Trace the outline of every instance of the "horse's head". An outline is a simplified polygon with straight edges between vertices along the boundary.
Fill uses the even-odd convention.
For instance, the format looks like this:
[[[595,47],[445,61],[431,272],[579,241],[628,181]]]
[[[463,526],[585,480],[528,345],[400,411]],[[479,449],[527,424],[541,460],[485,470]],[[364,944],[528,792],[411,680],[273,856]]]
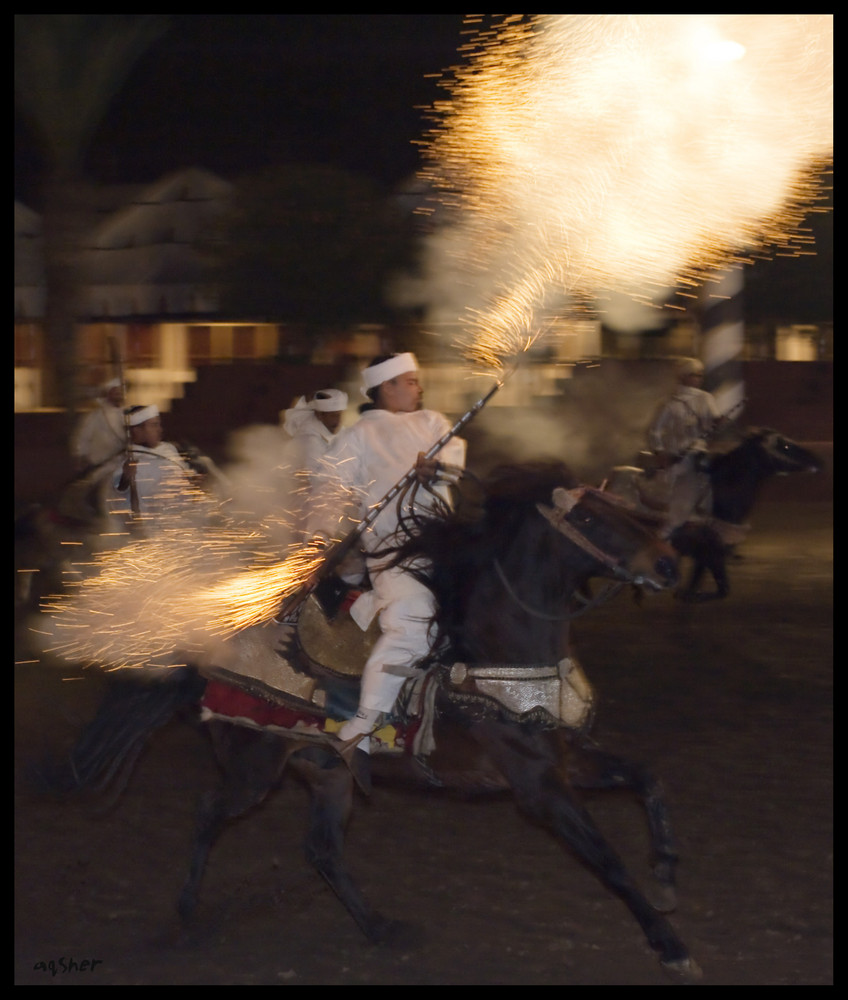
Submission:
[[[749,441],[754,444],[762,459],[772,474],[785,475],[795,472],[821,472],[824,466],[822,459],[814,453],[800,444],[770,428],[752,428],[749,432]]]
[[[537,503],[537,508],[555,529],[563,535],[595,563],[589,575],[602,575],[626,581],[650,590],[666,589],[677,584],[677,557],[672,547],[657,535],[656,522],[636,513],[628,504],[609,494],[583,486],[570,489],[556,487],[552,494],[552,506]]]

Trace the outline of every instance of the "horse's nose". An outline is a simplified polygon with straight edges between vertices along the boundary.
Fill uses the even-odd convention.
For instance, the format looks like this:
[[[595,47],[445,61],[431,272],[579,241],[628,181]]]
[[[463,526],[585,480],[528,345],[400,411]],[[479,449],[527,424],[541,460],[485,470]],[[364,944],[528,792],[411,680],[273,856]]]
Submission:
[[[658,558],[655,564],[655,569],[658,575],[667,582],[669,586],[675,585],[678,581],[678,571],[677,562],[673,556],[663,555]]]

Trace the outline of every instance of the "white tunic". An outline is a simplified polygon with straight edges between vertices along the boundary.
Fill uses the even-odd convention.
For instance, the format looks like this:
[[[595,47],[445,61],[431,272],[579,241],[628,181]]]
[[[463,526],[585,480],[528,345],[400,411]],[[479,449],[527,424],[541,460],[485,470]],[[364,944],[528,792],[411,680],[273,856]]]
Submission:
[[[660,410],[648,430],[648,444],[653,451],[666,453],[677,460],[657,473],[657,484],[666,490],[668,507],[667,522],[663,533],[667,535],[694,516],[711,513],[712,497],[709,477],[698,469],[696,453],[706,449],[707,441],[719,417],[714,397],[706,391],[690,386],[680,386],[672,397]]]
[[[648,430],[648,445],[654,451],[661,451],[677,456],[697,447],[703,448],[719,416],[714,397],[706,391],[690,386],[680,386],[659,411]]]
[[[184,461],[175,446],[168,442],[162,442],[153,449],[134,445],[131,456],[136,463],[135,482],[139,508],[137,513],[143,515],[160,515],[173,510],[175,505],[183,504],[192,470]],[[131,510],[131,490],[119,491],[118,487],[123,471],[123,459],[113,473],[112,482],[115,500],[109,505],[112,513],[129,514]]]
[[[337,435],[330,431],[311,409],[292,408],[286,412],[284,427],[292,439],[286,455],[287,462],[289,466],[310,476],[319,470],[322,458]]]
[[[127,438],[122,409],[98,399],[97,407],[82,417],[75,431],[71,446],[74,457],[84,464],[98,466],[125,449]]]
[[[322,532],[332,537],[342,537],[351,525],[343,522],[340,512],[346,503],[353,504],[353,518],[360,521],[414,466],[419,452],[428,452],[451,428],[445,416],[431,410],[421,410],[410,413],[392,413],[386,410],[375,409],[364,412],[355,425],[340,432],[324,456],[321,470],[315,477],[308,527],[310,534]],[[398,505],[392,501],[379,515],[363,537],[363,547],[370,552],[376,551],[398,528]],[[454,436],[441,448],[436,457],[447,464],[465,467],[465,441]],[[422,512],[431,509],[433,501],[425,491],[418,490],[416,509]]]
[[[355,425],[339,434],[325,457],[325,468],[316,478],[308,526],[311,535],[322,531],[332,537],[343,537],[353,525],[340,515],[346,496],[352,500],[353,519],[358,522],[413,469],[419,452],[428,452],[451,428],[446,418],[434,411],[422,410],[411,413],[394,413],[377,409],[366,411]],[[364,630],[377,613],[382,633],[364,667],[359,705],[365,709],[382,712],[390,711],[405,679],[405,673],[428,654],[430,647],[429,622],[435,610],[432,592],[401,567],[382,569],[377,558],[367,559],[373,590],[364,592],[352,606],[351,615]],[[399,516],[397,499],[389,502],[361,539],[366,552],[374,553],[397,531]],[[465,441],[453,437],[437,453],[438,460],[461,467],[465,464]],[[426,491],[419,490],[415,510],[425,513],[434,503]],[[411,510],[408,499],[403,508],[407,513]]]

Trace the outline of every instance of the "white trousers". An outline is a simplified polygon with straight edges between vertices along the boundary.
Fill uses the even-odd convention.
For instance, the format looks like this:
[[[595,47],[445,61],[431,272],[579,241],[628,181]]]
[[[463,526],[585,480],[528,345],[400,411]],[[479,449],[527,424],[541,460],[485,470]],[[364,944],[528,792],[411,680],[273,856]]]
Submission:
[[[431,641],[430,621],[435,611],[435,601],[431,591],[403,568],[381,568],[380,562],[368,560],[372,589],[361,596],[350,611],[361,627],[367,627],[375,613],[379,616],[381,633],[364,667],[361,685],[360,708],[374,711],[387,712],[391,710],[403,684],[412,668],[429,653]],[[392,673],[393,667],[400,668],[400,674]]]

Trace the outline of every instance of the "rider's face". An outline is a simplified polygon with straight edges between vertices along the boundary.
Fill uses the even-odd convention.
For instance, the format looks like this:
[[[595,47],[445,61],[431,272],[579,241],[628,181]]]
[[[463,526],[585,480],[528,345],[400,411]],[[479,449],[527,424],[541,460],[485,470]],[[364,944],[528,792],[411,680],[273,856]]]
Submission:
[[[341,425],[343,415],[341,411],[315,411],[315,415],[322,424],[332,433],[336,433]]]
[[[423,396],[423,390],[420,384],[417,372],[412,371],[403,374],[382,384],[380,388],[383,407],[391,412],[414,412],[421,408]]]
[[[133,428],[133,442],[148,448],[155,448],[163,440],[163,430],[161,416],[155,416]]]

